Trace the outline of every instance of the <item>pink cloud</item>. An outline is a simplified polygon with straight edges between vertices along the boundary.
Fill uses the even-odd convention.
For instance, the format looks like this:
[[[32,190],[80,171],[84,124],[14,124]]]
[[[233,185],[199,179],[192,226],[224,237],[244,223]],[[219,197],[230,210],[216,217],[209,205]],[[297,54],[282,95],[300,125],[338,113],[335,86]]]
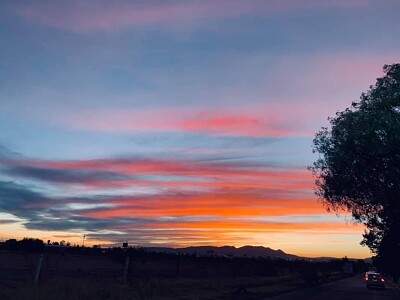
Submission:
[[[162,1],[156,4],[147,2],[136,3],[122,0],[109,2],[105,1],[84,1],[71,0],[67,1],[49,1],[15,5],[15,11],[20,15],[26,18],[46,25],[81,33],[87,32],[108,30],[147,24],[161,24],[165,25],[180,24],[192,24],[215,18],[239,16],[245,14],[272,14],[289,12],[298,10],[325,9],[341,7],[347,8],[352,7],[358,8],[373,4],[373,1],[300,1],[296,0],[276,1],[250,0],[251,1],[231,0],[174,1],[165,2]]]
[[[71,111],[55,117],[52,121],[59,125],[80,130],[123,133],[142,132],[184,132],[209,135],[275,137],[312,137],[320,127],[326,125],[327,116],[333,116],[336,112],[350,106],[351,102],[358,100],[363,91],[367,91],[370,85],[375,83],[376,78],[383,75],[382,67],[385,63],[389,64],[397,61],[398,57],[397,53],[382,53],[379,58],[364,53],[348,53],[342,55],[338,54],[332,55],[304,56],[300,59],[287,59],[279,63],[273,71],[274,75],[265,85],[265,99],[245,99],[241,99],[240,107],[232,105],[225,109],[208,107],[186,108],[171,108],[112,110],[105,111],[101,110]],[[275,85],[296,91],[296,94],[285,97],[280,96],[276,97],[269,96],[268,90]],[[204,104],[209,106],[213,99],[205,99]],[[288,74],[287,69],[302,70]],[[239,99],[232,99],[232,103],[238,103]],[[251,104],[256,102],[265,104]]]
[[[291,104],[278,104],[267,107],[251,107],[243,108],[241,112],[225,110],[219,110],[205,109],[201,110],[185,109],[159,109],[149,110],[143,109],[133,110],[95,111],[83,111],[65,114],[54,121],[58,124],[80,130],[84,130],[106,132],[120,132],[124,133],[135,132],[187,132],[196,134],[234,136],[282,137],[289,136],[312,136],[313,133],[302,129],[298,124],[289,124],[292,122],[287,118],[291,113],[295,105]]]
[[[246,136],[271,136],[278,137],[287,135],[289,132],[281,128],[274,121],[264,120],[260,117],[254,116],[245,116],[222,113],[215,113],[207,112],[201,116],[197,116],[193,118],[184,120],[178,124],[177,128],[184,131],[214,134],[241,135]]]
[[[383,52],[378,55],[372,55],[367,52],[349,52],[344,54],[335,54],[306,56],[301,59],[298,58],[288,59],[281,63],[276,73],[278,78],[285,76],[288,68],[295,68],[303,71],[301,75],[291,79],[288,84],[293,84],[297,88],[303,89],[308,91],[310,95],[316,94],[322,96],[325,91],[336,92],[335,94],[345,94],[349,95],[349,92],[356,91],[359,97],[361,92],[367,90],[370,85],[374,84],[377,78],[383,76],[382,68],[384,64],[390,64],[398,62],[399,57],[397,52]]]
[[[328,125],[327,118],[334,116],[337,111],[341,111],[350,106],[353,101],[358,101],[361,93],[367,91],[371,85],[375,85],[376,79],[384,75],[382,69],[383,65],[398,62],[398,53],[392,52],[383,52],[374,56],[367,52],[350,52],[341,54],[334,54],[304,55],[300,58],[288,58],[280,62],[274,70],[274,77],[265,83],[267,89],[277,85],[284,90],[286,85],[289,90],[296,91],[296,94],[288,96],[280,101],[273,104],[270,113],[281,117],[284,121],[285,128],[296,128],[313,136],[320,127]],[[299,70],[289,74],[287,70]],[[258,111],[263,111],[263,107],[259,107]],[[268,107],[264,107],[264,111],[269,111]]]

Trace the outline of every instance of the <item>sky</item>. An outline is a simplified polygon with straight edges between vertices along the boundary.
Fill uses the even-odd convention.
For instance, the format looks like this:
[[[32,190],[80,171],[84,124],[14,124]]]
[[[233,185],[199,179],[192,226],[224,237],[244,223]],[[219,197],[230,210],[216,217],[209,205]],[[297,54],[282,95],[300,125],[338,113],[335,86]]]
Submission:
[[[400,2],[396,0],[279,0],[174,0],[170,1],[86,0],[35,1],[3,0],[0,4],[0,239],[31,237],[82,244],[84,235],[86,245],[128,242],[132,245],[180,247],[206,245],[258,245],[308,257],[326,256],[363,258],[371,255],[368,249],[359,245],[364,227],[353,223],[350,215],[329,213],[314,193],[314,179],[307,169],[319,156],[312,152],[313,137],[320,128],[329,125],[328,118],[345,109],[382,76],[382,65],[399,62],[400,46]]]

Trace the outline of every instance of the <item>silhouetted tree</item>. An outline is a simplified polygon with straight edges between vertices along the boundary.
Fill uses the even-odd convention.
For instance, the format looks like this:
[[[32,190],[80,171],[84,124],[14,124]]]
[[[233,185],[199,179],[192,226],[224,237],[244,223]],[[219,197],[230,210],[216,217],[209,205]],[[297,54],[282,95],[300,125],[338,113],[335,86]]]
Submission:
[[[4,244],[5,245],[5,249],[10,250],[18,250],[18,243],[16,239],[8,239],[10,240],[6,240]]]
[[[6,241],[5,244],[5,248],[8,250],[12,250],[12,251],[16,250],[21,251],[35,252],[39,252],[43,251],[44,247],[44,245],[43,241],[39,239],[29,238],[25,238],[23,239],[18,241],[15,239],[11,239]]]
[[[368,92],[362,94],[358,102],[353,102],[351,107],[341,112],[337,112],[335,117],[329,119],[331,128],[323,128],[315,135],[313,151],[319,153],[320,157],[310,168],[316,178],[317,194],[329,210],[339,211],[343,209],[349,211],[357,222],[365,224],[367,228],[362,244],[367,246],[376,254],[382,269],[395,275],[399,275],[400,269],[400,203],[399,199],[400,195],[400,64],[384,65],[385,76],[378,79],[375,86],[371,86]]]

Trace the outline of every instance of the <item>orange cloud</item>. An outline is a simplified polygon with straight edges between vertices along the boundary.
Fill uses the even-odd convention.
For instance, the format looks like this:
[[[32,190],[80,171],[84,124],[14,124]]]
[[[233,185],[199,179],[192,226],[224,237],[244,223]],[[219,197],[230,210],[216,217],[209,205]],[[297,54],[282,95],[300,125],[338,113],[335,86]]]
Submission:
[[[197,216],[206,217],[229,218],[233,217],[242,218],[269,216],[304,215],[311,215],[320,214],[324,211],[320,204],[312,199],[285,199],[281,194],[274,198],[269,198],[264,196],[263,192],[258,193],[252,190],[246,191],[227,191],[223,189],[211,192],[192,193],[171,195],[163,194],[150,196],[107,199],[106,203],[111,204],[113,207],[93,210],[86,210],[79,213],[86,217],[104,219],[125,218],[151,218]]]
[[[287,170],[240,162],[218,162],[171,159],[129,159],[106,159],[71,161],[12,161],[2,162],[3,167],[12,169],[12,166],[38,168],[42,173],[53,175],[52,171],[57,171],[56,175],[63,179],[58,172],[68,171],[65,175],[72,174],[74,180],[78,174],[85,174],[84,181],[71,182],[68,177],[65,184],[76,184],[87,189],[93,189],[96,193],[105,189],[114,189],[115,196],[65,198],[51,199],[44,197],[42,201],[27,204],[26,208],[37,211],[52,206],[48,213],[82,222],[97,222],[107,230],[116,231],[129,235],[135,230],[139,230],[138,239],[147,236],[156,243],[165,243],[168,239],[168,246],[205,243],[217,245],[224,243],[237,245],[236,239],[249,236],[248,241],[254,244],[254,235],[265,233],[307,232],[307,234],[329,233],[342,228],[336,224],[312,222],[262,222],[260,219],[303,216],[304,217],[324,214],[324,209],[312,194],[313,179],[307,170]],[[134,192],[138,186],[146,192],[140,193]],[[196,232],[195,236],[186,235],[185,231]],[[97,174],[94,179],[87,178],[88,174]],[[99,179],[98,174],[108,175]]]
[[[208,231],[211,236],[215,230],[216,231],[235,232],[235,231],[258,232],[264,232],[307,231],[321,232],[332,231],[340,231],[359,232],[360,228],[357,226],[341,223],[332,222],[322,223],[311,222],[305,223],[276,223],[240,221],[235,221],[225,220],[223,221],[212,221],[171,223],[167,222],[164,223],[160,222],[136,226],[136,229],[161,230],[165,229],[172,230],[178,230],[182,229],[191,230],[201,230]]]
[[[127,207],[111,208],[106,210],[87,212],[82,213],[83,216],[102,219],[110,219],[124,217],[158,218],[167,216],[172,217],[199,216],[219,217],[223,218],[230,217],[243,217],[282,216],[304,214],[302,215],[313,214],[319,214],[323,212],[323,210],[320,205],[312,205],[304,207],[269,207],[267,204],[263,206],[253,207],[244,205],[230,206],[228,202],[225,207],[214,207],[210,204],[203,207],[199,207],[191,204],[190,207],[168,207],[168,203],[163,203],[161,207]]]
[[[123,174],[136,175],[165,175],[201,177],[208,177],[221,176],[229,180],[230,175],[244,178],[249,177],[259,179],[300,180],[307,180],[311,178],[310,173],[306,170],[285,170],[273,169],[263,165],[234,163],[212,163],[200,161],[196,161],[165,159],[99,159],[97,160],[67,161],[30,161],[8,162],[2,162],[3,165],[20,165],[62,170],[105,170],[112,171]]]

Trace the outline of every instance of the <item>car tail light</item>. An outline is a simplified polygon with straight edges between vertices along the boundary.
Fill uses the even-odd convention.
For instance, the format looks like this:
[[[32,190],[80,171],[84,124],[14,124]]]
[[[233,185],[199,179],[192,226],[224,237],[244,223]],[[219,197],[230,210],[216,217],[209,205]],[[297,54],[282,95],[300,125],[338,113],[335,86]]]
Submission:
[[[385,281],[382,277],[381,280],[383,283]]]

